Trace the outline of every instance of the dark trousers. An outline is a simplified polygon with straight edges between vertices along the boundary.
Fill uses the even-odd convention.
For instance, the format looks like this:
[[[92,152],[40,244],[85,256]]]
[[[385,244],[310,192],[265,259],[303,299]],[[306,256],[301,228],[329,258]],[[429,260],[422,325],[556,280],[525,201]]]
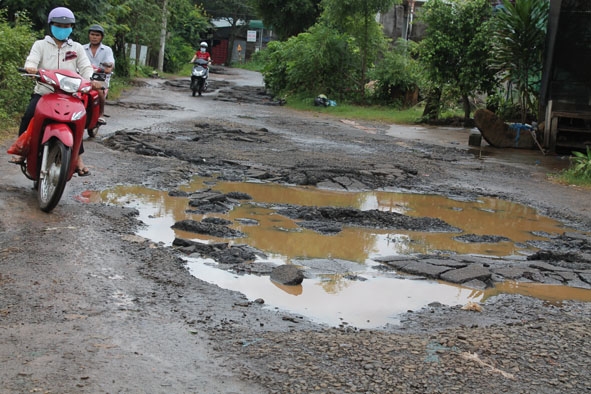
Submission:
[[[36,107],[38,102],[42,96],[38,94],[32,94],[31,99],[24,113],[20,123],[18,135],[22,135],[26,130],[28,126],[34,115]],[[83,144],[81,143],[79,154],[80,156],[84,151]]]
[[[30,122],[34,115],[35,110],[38,102],[42,95],[36,94],[32,94],[31,99],[22,117],[19,129],[18,136],[22,135],[26,130]]]

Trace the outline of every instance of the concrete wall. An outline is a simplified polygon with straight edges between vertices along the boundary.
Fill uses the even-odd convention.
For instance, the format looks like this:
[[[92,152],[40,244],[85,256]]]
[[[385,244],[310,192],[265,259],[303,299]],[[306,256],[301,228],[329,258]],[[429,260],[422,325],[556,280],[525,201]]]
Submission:
[[[416,21],[416,16],[422,6],[427,1],[418,1],[404,0],[403,4],[394,6],[391,10],[378,16],[378,20],[383,26],[385,35],[395,40],[399,38],[409,39],[415,41],[419,41],[424,37],[425,31],[425,26]]]

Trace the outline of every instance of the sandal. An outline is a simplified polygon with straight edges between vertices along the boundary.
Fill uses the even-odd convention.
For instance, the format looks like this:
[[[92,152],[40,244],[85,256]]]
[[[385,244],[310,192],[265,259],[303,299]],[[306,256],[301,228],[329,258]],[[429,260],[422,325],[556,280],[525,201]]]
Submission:
[[[9,163],[20,165],[24,164],[25,162],[25,157],[23,156],[13,156],[9,161]]]
[[[77,168],[76,170],[76,174],[80,177],[89,176],[90,174],[90,172],[88,168],[87,167],[83,167],[81,168]]]

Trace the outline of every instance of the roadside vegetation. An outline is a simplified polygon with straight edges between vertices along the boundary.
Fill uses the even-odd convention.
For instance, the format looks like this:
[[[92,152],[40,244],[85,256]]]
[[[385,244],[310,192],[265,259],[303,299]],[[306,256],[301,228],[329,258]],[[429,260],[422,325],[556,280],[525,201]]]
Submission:
[[[70,6],[78,18],[73,38],[82,43],[87,41],[86,26],[98,22],[107,29],[105,43],[113,48],[117,60],[109,98],[116,98],[133,77],[149,77],[156,69],[162,77],[169,74],[188,75],[191,69],[188,63],[199,43],[212,32],[211,18],[224,19],[230,26],[230,48],[243,27],[238,21],[261,18],[265,24],[275,26],[279,40],[269,42],[265,49],[255,53],[243,64],[232,65],[262,72],[267,90],[294,108],[310,110],[345,117],[397,123],[462,121],[469,126],[471,112],[480,107],[488,107],[506,121],[523,121],[536,118],[545,32],[550,0],[502,0],[502,7],[492,7],[489,0],[429,0],[417,16],[416,22],[427,26],[426,35],[420,42],[387,39],[375,18],[376,13],[387,11],[402,0],[252,0],[238,2],[234,0],[108,0],[99,3],[89,0],[81,0]],[[28,100],[27,92],[32,91],[32,82],[20,76],[16,70],[23,63],[34,40],[42,38],[46,31],[46,16],[52,6],[29,3],[18,0],[5,0],[0,11],[0,128],[0,136],[12,135]],[[151,54],[148,66],[142,66],[131,60],[140,56],[139,50],[132,54],[130,44],[147,45]],[[338,105],[329,107],[314,107],[314,97],[323,94]],[[231,64],[231,49],[226,64]],[[581,173],[575,170],[573,176],[581,177]]]
[[[263,73],[268,90],[280,98],[313,98],[321,93],[342,105],[381,106],[392,111],[422,108],[423,112],[415,121],[439,121],[445,114],[463,112],[463,118],[468,121],[472,112],[481,105],[501,111],[509,119],[517,114],[535,113],[541,70],[532,66],[542,55],[549,0],[503,0],[503,7],[492,7],[490,0],[429,0],[417,14],[416,23],[427,27],[424,39],[419,42],[388,39],[374,16],[383,13],[402,0],[250,0],[238,2],[234,0],[109,0],[99,3],[89,0],[81,0],[70,6],[78,18],[72,38],[86,43],[86,27],[93,23],[101,23],[107,32],[104,42],[113,48],[116,58],[115,79],[125,80],[133,76],[150,75],[154,69],[161,75],[187,70],[187,63],[202,40],[212,36],[211,19],[224,20],[229,26],[229,47],[233,48],[234,39],[249,28],[238,21],[261,18],[265,25],[273,26],[278,38],[247,60]],[[15,40],[2,40],[5,47],[0,53],[3,82],[19,78],[5,60],[21,65],[33,41],[45,35],[47,12],[53,7],[49,4],[35,4],[17,0],[5,0],[0,18],[2,29],[19,36],[15,50],[8,53],[8,43]],[[27,96],[20,94],[12,106],[0,108],[0,118],[10,117],[23,108]],[[141,66],[132,60],[140,55],[138,47],[148,46],[148,67]],[[10,82],[12,93],[26,91],[19,85]],[[227,64],[231,64],[231,48]]]
[[[572,185],[586,187],[591,187],[591,150],[588,145],[585,153],[576,151],[572,152],[572,156],[570,158],[570,164],[568,168],[551,177],[557,182],[568,185]]]

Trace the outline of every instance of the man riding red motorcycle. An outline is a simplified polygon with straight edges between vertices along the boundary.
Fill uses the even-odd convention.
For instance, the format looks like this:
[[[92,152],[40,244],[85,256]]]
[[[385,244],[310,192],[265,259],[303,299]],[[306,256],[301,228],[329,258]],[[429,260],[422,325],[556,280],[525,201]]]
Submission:
[[[64,7],[58,7],[51,10],[48,16],[48,22],[50,33],[43,39],[35,42],[25,62],[25,69],[28,74],[36,74],[39,69],[70,70],[78,73],[88,81],[92,78],[94,70],[81,44],[70,39],[69,38],[76,21],[72,11]],[[19,136],[25,132],[34,116],[37,105],[42,96],[53,91],[51,87],[38,81],[30,102],[21,120],[19,131]],[[84,164],[80,156],[84,150],[81,144],[75,172],[80,176],[85,176],[91,174]],[[23,156],[16,156],[10,161],[16,164],[22,164],[25,159]],[[91,86],[96,89],[101,89],[102,83],[94,81]]]
[[[25,176],[34,181],[34,187],[37,191],[40,209],[48,213],[58,204],[67,183],[76,172],[80,177],[91,174],[80,158],[83,151],[82,142],[85,128],[93,126],[98,120],[99,111],[97,89],[103,85],[99,82],[92,81],[93,69],[81,45],[68,39],[75,21],[74,16],[68,8],[58,7],[50,12],[48,20],[52,35],[35,42],[25,63],[25,68],[19,69],[27,77],[35,77],[37,83],[29,105],[22,119],[17,141],[9,148],[8,153],[14,154],[11,162],[19,165]]]
[[[115,62],[112,49],[108,46],[102,43],[105,35],[105,30],[101,25],[95,24],[90,26],[88,30],[89,38],[89,43],[84,45],[83,46],[90,61],[95,70],[105,74],[104,87],[105,89],[98,91],[100,108],[99,119],[98,118],[99,124],[104,125],[106,122],[103,117],[104,113],[104,107],[111,76],[114,68]],[[90,128],[88,133],[94,135]]]

